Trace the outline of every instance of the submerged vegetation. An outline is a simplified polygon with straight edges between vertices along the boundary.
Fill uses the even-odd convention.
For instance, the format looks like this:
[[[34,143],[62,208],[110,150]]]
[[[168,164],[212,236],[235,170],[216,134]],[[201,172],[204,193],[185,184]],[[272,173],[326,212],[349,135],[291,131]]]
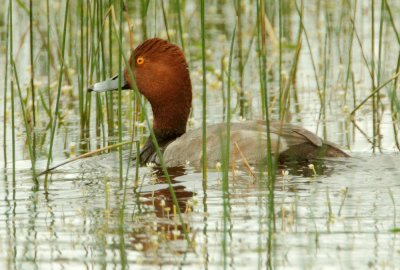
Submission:
[[[186,167],[196,178],[198,190],[194,191],[181,186],[176,179],[185,174],[180,168],[165,168],[159,147],[160,168],[150,163],[147,168],[131,167],[129,160],[138,155],[138,150],[148,136],[158,145],[151,127],[151,112],[146,100],[137,90],[91,94],[86,91],[92,83],[112,77],[128,65],[128,57],[133,49],[147,38],[160,37],[180,46],[184,52],[190,68],[194,94],[193,108],[188,128],[200,125],[205,139],[207,123],[226,122],[227,134],[223,140],[229,140],[231,122],[252,119],[265,119],[269,143],[269,122],[273,120],[298,123],[353,152],[372,153],[399,153],[400,103],[399,96],[400,50],[400,4],[393,0],[366,1],[346,0],[336,2],[316,0],[261,0],[239,1],[143,0],[129,1],[115,0],[71,1],[6,0],[0,13],[0,64],[3,75],[0,80],[2,166],[5,173],[4,181],[7,192],[10,185],[14,193],[19,183],[19,160],[29,160],[28,172],[32,198],[44,192],[47,201],[58,181],[50,168],[68,159],[74,160],[99,153],[112,152],[118,155],[113,177],[101,175],[97,186],[106,205],[101,210],[104,223],[96,227],[99,239],[119,250],[118,262],[125,269],[132,263],[128,255],[130,249],[142,252],[171,248],[174,254],[199,250],[198,245],[220,245],[221,258],[216,264],[234,268],[231,225],[235,219],[234,211],[238,186],[248,193],[247,186],[257,191],[253,203],[258,212],[257,219],[250,230],[257,231],[257,261],[252,262],[252,268],[272,268],[285,264],[277,259],[277,234],[291,230],[299,218],[295,201],[288,207],[281,192],[290,191],[289,175],[303,174],[312,182],[330,169],[316,161],[312,164],[290,168],[278,166],[278,157],[272,156],[270,142],[264,151],[269,154],[265,166],[237,168],[230,163],[230,148],[223,144],[221,162],[213,169],[207,168],[207,155],[202,155],[202,168]],[[198,204],[202,204],[202,224],[221,218],[220,243],[199,242],[192,219],[201,219],[191,213]],[[332,206],[332,193],[328,186],[323,191],[326,214],[323,218],[328,233],[336,219],[340,219],[349,196],[348,188],[333,193],[339,200],[338,213]],[[209,216],[208,194],[217,196],[212,187],[215,177],[220,191],[218,205],[222,205],[221,216]],[[386,230],[398,234],[399,228],[396,219],[396,202],[400,199],[389,189],[388,197],[394,208],[393,226]],[[315,246],[319,241],[321,225],[311,209]],[[165,184],[162,188],[146,193],[146,178],[157,184]],[[172,240],[186,242],[178,247],[170,247]],[[108,233],[117,236],[110,245],[106,238]],[[152,207],[155,216],[147,217],[147,207]],[[114,214],[116,224],[112,230],[108,227]],[[110,203],[112,195],[118,198],[114,204]],[[130,230],[129,226],[134,220],[136,229]],[[239,186],[244,177],[247,181],[245,186]],[[133,74],[129,71],[130,81],[135,81]],[[206,150],[206,143],[203,139],[203,154]],[[299,200],[296,194],[291,200]],[[207,235],[207,226],[202,231]],[[197,193],[201,193],[201,203]],[[209,262],[208,252],[205,261]]]

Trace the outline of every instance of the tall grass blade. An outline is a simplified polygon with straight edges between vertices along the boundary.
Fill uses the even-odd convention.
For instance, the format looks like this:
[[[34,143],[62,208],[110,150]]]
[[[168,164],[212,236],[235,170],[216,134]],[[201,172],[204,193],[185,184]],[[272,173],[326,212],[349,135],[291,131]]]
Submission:
[[[207,113],[207,82],[206,75],[207,77],[206,62],[206,45],[205,38],[206,40],[205,33],[205,0],[200,0],[201,10],[201,36],[202,58],[202,76],[203,74],[202,83],[202,140],[202,160],[203,182],[203,187],[206,188],[207,174],[207,165],[206,140],[207,132],[206,128],[207,122],[206,123]]]
[[[19,96],[21,109],[25,127],[27,141],[32,167],[33,180],[34,184],[33,190],[36,191],[39,189],[39,184],[37,178],[35,166],[35,157],[33,145],[33,135],[34,137],[32,130],[34,128],[30,128],[30,126],[27,120],[26,113],[27,113],[25,108],[24,101],[22,95],[17,72],[14,72],[14,75],[16,83]],[[16,71],[15,63],[14,60],[11,60],[13,67],[14,71]]]
[[[11,25],[10,16],[10,9],[8,9],[7,12],[7,20],[6,37],[7,43],[6,41],[5,56],[5,72],[4,76],[5,76],[4,84],[3,103],[4,101],[3,108],[3,152],[4,166],[6,169],[7,165],[7,92],[9,83],[8,82],[8,77],[9,55],[12,56],[12,53],[9,51],[11,43],[12,38],[10,38],[10,29]]]
[[[15,187],[16,173],[16,157],[15,134],[15,112],[14,89],[14,82],[15,81],[11,80],[11,88],[10,86],[11,92],[11,129],[12,151],[12,177],[13,187]],[[9,56],[10,62],[13,58],[13,22],[14,24],[13,17],[13,0],[9,0],[9,10],[8,15],[9,19],[8,23],[9,35]],[[10,74],[13,75],[15,71],[13,66],[12,64]]]
[[[54,139],[59,111],[59,106],[61,94],[61,87],[64,71],[63,73],[64,65],[64,59],[66,39],[67,27],[68,18],[69,4],[69,0],[66,0],[64,17],[63,36],[62,41],[61,56],[60,71],[59,75],[58,84],[57,94],[54,112],[54,116],[53,121],[52,128],[50,136],[50,140],[48,156],[46,167],[46,170],[48,170],[50,166],[50,163],[52,159]],[[44,188],[47,193],[48,183],[48,174],[46,174],[44,182]]]
[[[35,164],[36,156],[36,138],[35,134],[36,130],[35,131],[36,125],[36,114],[35,97],[36,99],[34,80],[35,76],[34,61],[33,48],[34,50],[33,37],[33,4],[33,0],[29,0],[29,26],[30,48],[30,58],[31,76],[30,80],[31,90],[32,113],[32,122],[33,126],[32,131],[32,140],[33,154],[32,159],[33,157],[33,161]]]
[[[178,26],[180,41],[182,49],[185,55],[185,44],[183,34],[182,18],[181,11],[181,2],[180,0],[176,0],[176,7],[178,19]]]
[[[230,136],[231,114],[231,79],[232,63],[235,37],[236,33],[236,25],[235,25],[232,36],[231,40],[229,58],[228,68],[227,89],[227,97],[226,136],[222,138],[226,141],[221,143],[222,147],[224,151],[222,159],[223,176],[222,183],[223,183],[222,188],[223,210],[224,216],[224,225],[223,248],[223,259],[224,269],[227,269],[228,263],[228,253],[227,249],[228,245],[228,238],[227,240],[228,233],[227,229],[228,221],[230,215],[229,210],[230,206],[229,183],[229,174],[230,154],[230,150],[231,140]]]

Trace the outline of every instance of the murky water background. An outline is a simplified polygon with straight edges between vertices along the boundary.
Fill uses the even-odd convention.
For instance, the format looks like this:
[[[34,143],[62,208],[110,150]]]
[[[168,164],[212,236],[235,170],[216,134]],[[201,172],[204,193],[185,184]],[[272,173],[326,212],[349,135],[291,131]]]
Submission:
[[[261,180],[256,180],[245,171],[238,170],[230,178],[230,198],[228,208],[228,219],[224,219],[221,172],[210,170],[206,189],[202,183],[202,174],[192,167],[170,169],[186,228],[195,245],[191,249],[183,237],[182,226],[175,215],[165,178],[155,168],[139,168],[139,188],[134,190],[135,168],[129,168],[126,189],[119,189],[119,159],[115,153],[88,158],[61,167],[51,174],[48,192],[32,190],[32,172],[20,112],[17,108],[16,143],[16,171],[13,177],[11,157],[11,130],[8,122],[6,145],[1,144],[2,152],[5,146],[10,160],[0,159],[0,269],[222,269],[224,257],[222,246],[225,237],[227,244],[226,265],[231,269],[250,269],[265,268],[267,263],[267,242],[271,221],[268,217],[267,190]],[[367,106],[358,113],[356,119],[359,130],[348,120],[348,114],[353,108],[352,99],[344,99],[343,80],[345,65],[339,60],[346,48],[347,35],[334,27],[331,44],[330,63],[327,85],[329,104],[325,123],[319,121],[320,108],[313,71],[308,49],[304,39],[297,75],[297,85],[301,112],[296,114],[292,102],[289,119],[350,150],[352,158],[328,161],[321,165],[316,164],[318,175],[314,176],[306,166],[299,171],[295,167],[283,168],[289,172],[286,176],[279,170],[275,192],[276,231],[272,240],[273,267],[279,269],[399,269],[400,261],[399,225],[400,193],[400,158],[395,142],[387,89],[382,93],[382,103],[385,108],[380,126],[381,150],[373,155],[369,141],[372,133],[371,106]],[[69,157],[72,143],[80,151],[80,130],[77,103],[65,88],[64,119],[56,134],[53,165],[58,164]],[[223,50],[228,49],[230,36],[224,36],[221,23],[230,34],[233,28],[232,9],[227,3],[224,20],[218,20],[217,9],[208,6],[209,30],[209,65],[218,71]],[[324,16],[315,14],[317,1],[306,2],[304,21],[317,62],[321,63],[326,27]],[[246,68],[244,85],[247,99],[251,108],[247,118],[260,119],[259,83],[255,50],[253,50]],[[201,63],[198,57],[200,50],[190,38],[188,51],[195,99],[192,126],[201,126]],[[370,93],[370,80],[359,45],[353,40],[353,64],[357,105]],[[16,60],[23,84],[29,84],[29,74],[26,68],[29,62],[28,39],[21,41],[28,24],[27,15],[17,8],[15,12],[27,25],[15,24],[14,43],[24,43]],[[382,82],[393,76],[399,48],[389,27],[385,31],[384,40]],[[209,75],[208,122],[220,122],[223,118],[223,105],[217,76]],[[365,54],[370,58],[370,3],[358,3],[356,24]],[[196,36],[198,18],[193,14],[196,4],[188,3],[185,18],[194,17],[185,30]],[[1,22],[0,71],[4,72],[5,58],[5,25]],[[344,7],[328,6],[333,25],[337,27]],[[37,171],[45,169],[47,147],[45,142],[38,155]],[[4,77],[0,76],[0,115],[3,120]],[[95,137],[94,119],[92,125],[90,142],[93,149],[103,140]],[[294,12],[290,30],[294,37],[298,27],[299,16]],[[284,56],[285,70],[289,68],[293,52],[288,50]],[[389,0],[393,14],[400,14],[400,4]],[[270,82],[271,91],[279,91],[275,75]],[[124,125],[124,138],[130,139],[129,124]],[[72,92],[77,83],[77,76],[72,73]],[[0,17],[4,22],[7,14],[4,8]],[[0,134],[2,139],[4,122],[0,121]],[[244,25],[250,34],[254,26]],[[37,134],[48,134],[44,127]],[[273,53],[270,62],[279,58]],[[395,15],[396,25],[400,26],[399,18]],[[44,73],[38,66],[37,74]],[[233,119],[240,121],[236,112]],[[328,133],[323,134],[323,123]],[[245,35],[246,43],[252,38]],[[275,109],[271,117],[278,115]],[[43,115],[40,121],[47,122]]]

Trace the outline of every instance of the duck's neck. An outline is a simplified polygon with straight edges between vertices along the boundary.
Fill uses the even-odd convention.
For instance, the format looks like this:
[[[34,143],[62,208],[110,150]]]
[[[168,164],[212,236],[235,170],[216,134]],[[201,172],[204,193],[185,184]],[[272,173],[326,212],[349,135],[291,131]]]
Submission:
[[[161,146],[174,140],[179,137],[186,132],[186,127],[190,111],[190,105],[172,103],[163,104],[163,105],[152,106],[153,114],[153,129],[158,142]]]

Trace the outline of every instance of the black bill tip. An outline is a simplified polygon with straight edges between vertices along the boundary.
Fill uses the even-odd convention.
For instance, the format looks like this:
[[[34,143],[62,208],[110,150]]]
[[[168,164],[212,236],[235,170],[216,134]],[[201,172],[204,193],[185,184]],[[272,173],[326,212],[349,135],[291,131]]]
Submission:
[[[88,92],[104,92],[109,91],[118,90],[119,82],[118,77],[120,76],[118,75],[115,76],[107,80],[95,83],[95,84],[89,86],[87,89]],[[122,79],[121,84],[121,89],[129,89],[129,85],[125,79],[123,75],[121,78]]]

